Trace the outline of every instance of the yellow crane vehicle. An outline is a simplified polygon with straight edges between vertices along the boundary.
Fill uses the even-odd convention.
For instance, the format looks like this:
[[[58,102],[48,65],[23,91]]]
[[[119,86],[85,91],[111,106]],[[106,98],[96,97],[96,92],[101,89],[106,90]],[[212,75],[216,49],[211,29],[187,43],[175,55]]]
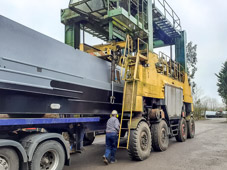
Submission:
[[[143,160],[149,157],[152,148],[157,151],[165,151],[169,144],[169,138],[175,137],[177,141],[183,142],[188,138],[193,138],[195,134],[195,125],[193,117],[193,103],[190,85],[188,80],[186,58],[186,32],[182,30],[179,17],[165,0],[70,0],[68,8],[61,10],[61,21],[65,26],[65,43],[62,43],[0,15],[0,130],[0,169],[11,170],[62,170],[65,165],[70,165],[70,152],[80,152],[84,141],[90,144],[93,142],[97,131],[105,131],[107,121],[112,110],[116,110],[121,114],[119,118],[120,122],[118,149],[128,149],[130,157],[134,160]],[[85,32],[90,34],[102,40],[103,44],[91,45],[85,43]],[[170,47],[170,57],[163,53],[155,54],[155,50],[161,47]]]
[[[186,58],[186,32],[182,30],[180,19],[178,16],[165,0],[71,0],[69,4],[69,8],[62,10],[61,14],[62,18],[61,20],[65,27],[65,43],[104,60],[111,62],[111,86],[112,92],[110,98],[110,103],[114,106],[119,96],[115,97],[115,87],[124,83],[122,106],[121,123],[119,135],[118,148],[125,148],[129,150],[129,154],[133,160],[144,160],[150,155],[151,147],[155,150],[160,151],[165,151],[168,147],[170,137],[176,137],[176,141],[183,142],[188,138],[193,138],[195,133],[195,125],[193,117],[193,103],[190,85],[188,80]],[[89,33],[105,42],[105,44],[90,46],[85,43],[84,32]],[[153,49],[170,46],[170,57],[161,52],[157,55]],[[125,135],[127,135],[127,140],[126,144],[122,141]],[[173,48],[175,48],[175,55],[173,55]],[[81,43],[81,37],[83,37],[83,43]],[[83,31],[83,36],[79,35]]]

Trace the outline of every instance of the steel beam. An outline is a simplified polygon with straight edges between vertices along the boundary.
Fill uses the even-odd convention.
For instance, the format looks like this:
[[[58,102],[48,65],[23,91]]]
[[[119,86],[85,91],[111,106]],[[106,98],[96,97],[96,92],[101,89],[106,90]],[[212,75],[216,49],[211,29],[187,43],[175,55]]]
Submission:
[[[182,65],[184,69],[185,72],[187,72],[186,57],[186,45],[187,41],[186,36],[187,38],[186,33],[186,31],[182,31],[181,33],[181,37],[180,38],[176,38],[175,50],[175,54],[176,58],[175,56],[176,61]]]
[[[69,24],[65,25],[65,44],[69,45],[75,48],[75,49],[79,49],[80,47],[80,23],[72,23],[74,24]]]
[[[152,7],[153,9],[152,4],[153,0],[148,0],[148,37],[149,51],[152,52],[153,52],[153,16]]]

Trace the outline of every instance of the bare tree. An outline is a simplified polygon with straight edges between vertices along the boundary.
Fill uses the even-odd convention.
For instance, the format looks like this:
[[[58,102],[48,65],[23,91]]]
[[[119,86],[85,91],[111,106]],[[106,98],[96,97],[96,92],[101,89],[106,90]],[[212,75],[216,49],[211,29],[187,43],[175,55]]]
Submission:
[[[221,105],[216,98],[212,98],[207,96],[204,96],[203,93],[202,89],[196,86],[194,90],[195,90],[195,93],[193,94],[194,108],[194,115],[196,119],[199,119],[206,115],[205,114],[206,111],[221,111],[220,107]]]
[[[190,41],[187,45],[186,47],[186,51],[187,67],[188,68],[187,71],[189,79],[189,82],[192,88],[192,92],[194,95],[195,91],[196,84],[194,80],[195,74],[197,70],[196,63],[197,65],[197,44],[193,45],[193,42]]]

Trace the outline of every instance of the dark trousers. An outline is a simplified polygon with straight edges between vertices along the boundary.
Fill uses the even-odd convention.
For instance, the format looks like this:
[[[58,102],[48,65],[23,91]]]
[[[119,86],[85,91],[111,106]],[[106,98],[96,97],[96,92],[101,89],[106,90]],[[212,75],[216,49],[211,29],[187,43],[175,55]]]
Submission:
[[[117,133],[106,133],[106,147],[105,156],[109,161],[113,161],[114,162],[115,160],[115,156],[117,148],[117,146],[118,138]]]

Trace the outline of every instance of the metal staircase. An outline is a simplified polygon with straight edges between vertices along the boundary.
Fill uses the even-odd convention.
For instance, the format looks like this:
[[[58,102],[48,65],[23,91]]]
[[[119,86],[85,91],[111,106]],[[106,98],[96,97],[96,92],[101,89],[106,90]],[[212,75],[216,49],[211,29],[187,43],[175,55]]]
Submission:
[[[179,120],[173,120],[175,119],[171,120],[170,130],[172,135],[173,136],[177,136],[179,131]]]
[[[160,10],[156,8],[153,8],[153,20],[154,24],[162,30],[165,34],[171,38],[174,38],[180,36],[180,30],[176,29],[174,25],[172,25],[172,24],[165,16],[164,18]]]
[[[109,37],[104,35],[104,34],[94,30],[95,29],[92,29],[86,26],[82,27],[81,28],[81,29],[90,34],[98,38],[99,38],[104,41],[108,41],[108,38],[106,37]]]
[[[167,0],[154,0],[153,7],[153,15],[154,35],[154,41],[156,41],[160,40],[164,42],[164,44],[169,45],[175,44],[174,43],[176,38],[181,36],[181,24],[180,19],[170,6],[166,1]]]

